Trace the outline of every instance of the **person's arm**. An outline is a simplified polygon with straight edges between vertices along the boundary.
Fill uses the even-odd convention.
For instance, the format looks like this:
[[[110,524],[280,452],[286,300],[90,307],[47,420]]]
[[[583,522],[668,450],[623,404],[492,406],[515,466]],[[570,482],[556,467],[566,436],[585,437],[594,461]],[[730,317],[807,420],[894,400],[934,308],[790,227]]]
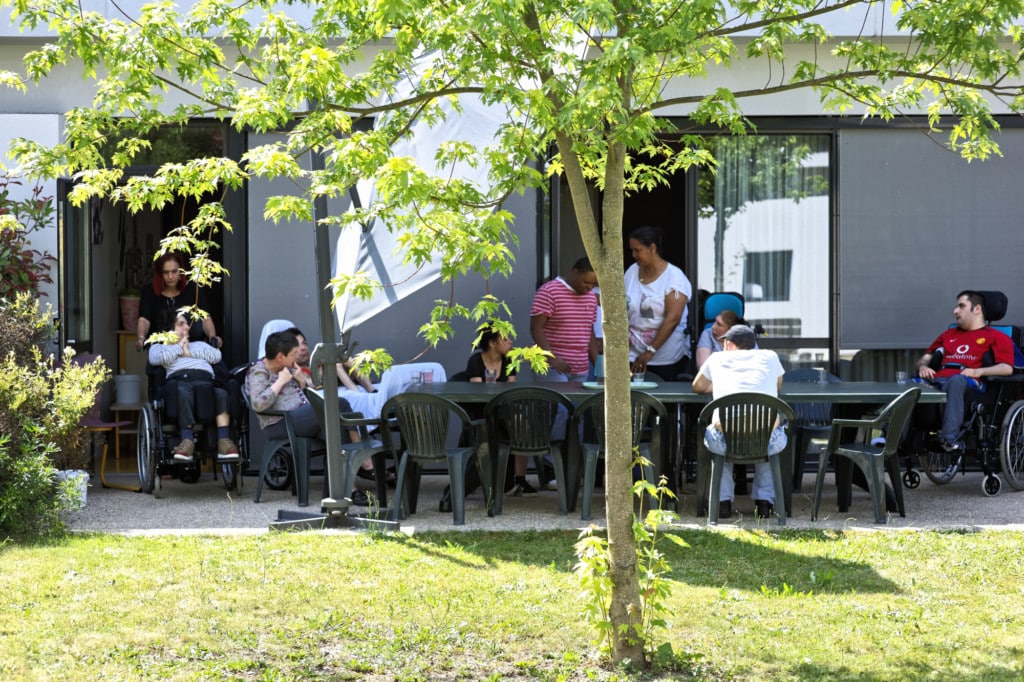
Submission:
[[[222,360],[222,356],[221,352],[211,345],[206,343],[198,343],[187,345],[188,353],[192,357],[206,361],[211,365],[216,364]]]
[[[1005,363],[998,363],[987,367],[971,368],[962,370],[962,374],[971,378],[979,378],[997,376],[1008,376],[1014,373],[1012,365]]]
[[[917,360],[917,367],[918,375],[921,379],[928,380],[934,379],[936,372],[929,366],[932,359],[932,353],[926,353]]]
[[[151,325],[150,321],[144,317],[140,316],[138,319],[136,328],[137,336],[136,347],[137,351],[141,351],[144,346],[145,340],[148,336],[148,333]]]
[[[709,379],[702,373],[698,373],[693,380],[692,385],[693,391],[696,393],[703,393],[701,394],[711,393],[713,389],[713,385],[710,379]]]
[[[656,352],[669,338],[681,321],[683,312],[688,302],[688,296],[674,290],[666,293],[665,300],[665,311],[664,318],[649,346],[654,347],[654,352],[646,350],[638,354],[633,364],[633,372],[644,372],[647,365]]]
[[[696,362],[696,367],[700,368],[711,354],[711,349],[707,348],[703,346],[699,346],[696,350],[696,354],[695,358]]]
[[[547,351],[552,356],[549,360],[549,365],[561,374],[569,374],[571,369],[569,364],[566,360],[556,357],[552,351],[550,343],[546,336],[546,326],[548,319],[548,315],[537,315],[531,316],[530,327],[531,335],[535,344],[543,350]]]
[[[202,321],[203,330],[207,338],[212,346],[217,349],[221,349],[223,346],[223,339],[216,335],[216,330],[214,322],[208,315]]]
[[[343,363],[336,366],[337,370],[337,376],[344,388],[354,391],[358,391],[358,388],[356,384],[349,375]]]

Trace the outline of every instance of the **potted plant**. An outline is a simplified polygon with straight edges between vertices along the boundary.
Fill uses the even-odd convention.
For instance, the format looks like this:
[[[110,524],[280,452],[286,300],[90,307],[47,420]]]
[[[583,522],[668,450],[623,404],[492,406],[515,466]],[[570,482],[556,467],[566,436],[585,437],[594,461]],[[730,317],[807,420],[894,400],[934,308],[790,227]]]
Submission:
[[[120,293],[119,298],[119,304],[122,326],[124,330],[134,331],[136,329],[139,316],[140,295],[138,289],[134,288],[127,288]]]

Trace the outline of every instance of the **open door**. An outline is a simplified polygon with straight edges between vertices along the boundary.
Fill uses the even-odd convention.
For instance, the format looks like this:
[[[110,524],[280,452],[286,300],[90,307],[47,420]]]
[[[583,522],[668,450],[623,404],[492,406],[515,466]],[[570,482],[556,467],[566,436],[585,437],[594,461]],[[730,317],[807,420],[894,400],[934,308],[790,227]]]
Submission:
[[[68,197],[74,183],[69,179],[58,179],[58,256],[59,260],[58,289],[59,340],[61,349],[72,343],[78,352],[92,352],[93,348],[91,273],[92,260],[89,212],[88,206],[74,207]]]

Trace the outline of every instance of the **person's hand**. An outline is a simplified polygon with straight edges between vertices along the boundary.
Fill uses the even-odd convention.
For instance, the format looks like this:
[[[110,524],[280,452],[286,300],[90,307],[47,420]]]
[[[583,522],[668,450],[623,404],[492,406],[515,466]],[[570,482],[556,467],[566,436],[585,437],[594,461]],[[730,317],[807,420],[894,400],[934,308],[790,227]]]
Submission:
[[[981,372],[981,368],[965,368],[960,373],[969,378],[979,379],[983,377],[983,375]]]
[[[141,351],[143,349],[145,341],[144,337],[138,337],[135,346],[137,351]]]
[[[646,372],[647,364],[653,356],[653,353],[649,351],[645,351],[638,355],[632,364],[631,371],[634,373],[642,373]]]
[[[932,380],[935,376],[935,371],[930,367],[926,365],[918,367],[918,375],[920,379],[927,380]]]
[[[571,373],[571,367],[567,361],[558,357],[554,357],[549,363],[549,365],[561,374],[567,375]]]
[[[277,376],[275,383],[279,390],[288,384],[294,377],[293,373],[291,368],[285,367],[284,366]]]
[[[311,385],[311,379],[305,372],[299,369],[293,373],[293,378],[301,389]]]

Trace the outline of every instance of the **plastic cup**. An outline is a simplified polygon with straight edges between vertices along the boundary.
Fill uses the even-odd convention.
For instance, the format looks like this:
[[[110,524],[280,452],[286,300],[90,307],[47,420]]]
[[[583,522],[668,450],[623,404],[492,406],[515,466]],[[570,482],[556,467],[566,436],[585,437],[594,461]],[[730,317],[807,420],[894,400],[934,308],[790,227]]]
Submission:
[[[817,375],[819,384],[828,384],[828,374],[826,368],[815,368]]]
[[[895,371],[895,380],[897,384],[906,384],[908,379],[908,373],[905,371]]]
[[[421,374],[422,383],[432,383],[433,379],[433,370],[424,370]]]
[[[641,383],[645,381],[646,372],[637,372],[632,374],[631,381],[634,383]]]
[[[485,383],[491,384],[497,382],[498,375],[498,371],[490,368],[485,368]]]

